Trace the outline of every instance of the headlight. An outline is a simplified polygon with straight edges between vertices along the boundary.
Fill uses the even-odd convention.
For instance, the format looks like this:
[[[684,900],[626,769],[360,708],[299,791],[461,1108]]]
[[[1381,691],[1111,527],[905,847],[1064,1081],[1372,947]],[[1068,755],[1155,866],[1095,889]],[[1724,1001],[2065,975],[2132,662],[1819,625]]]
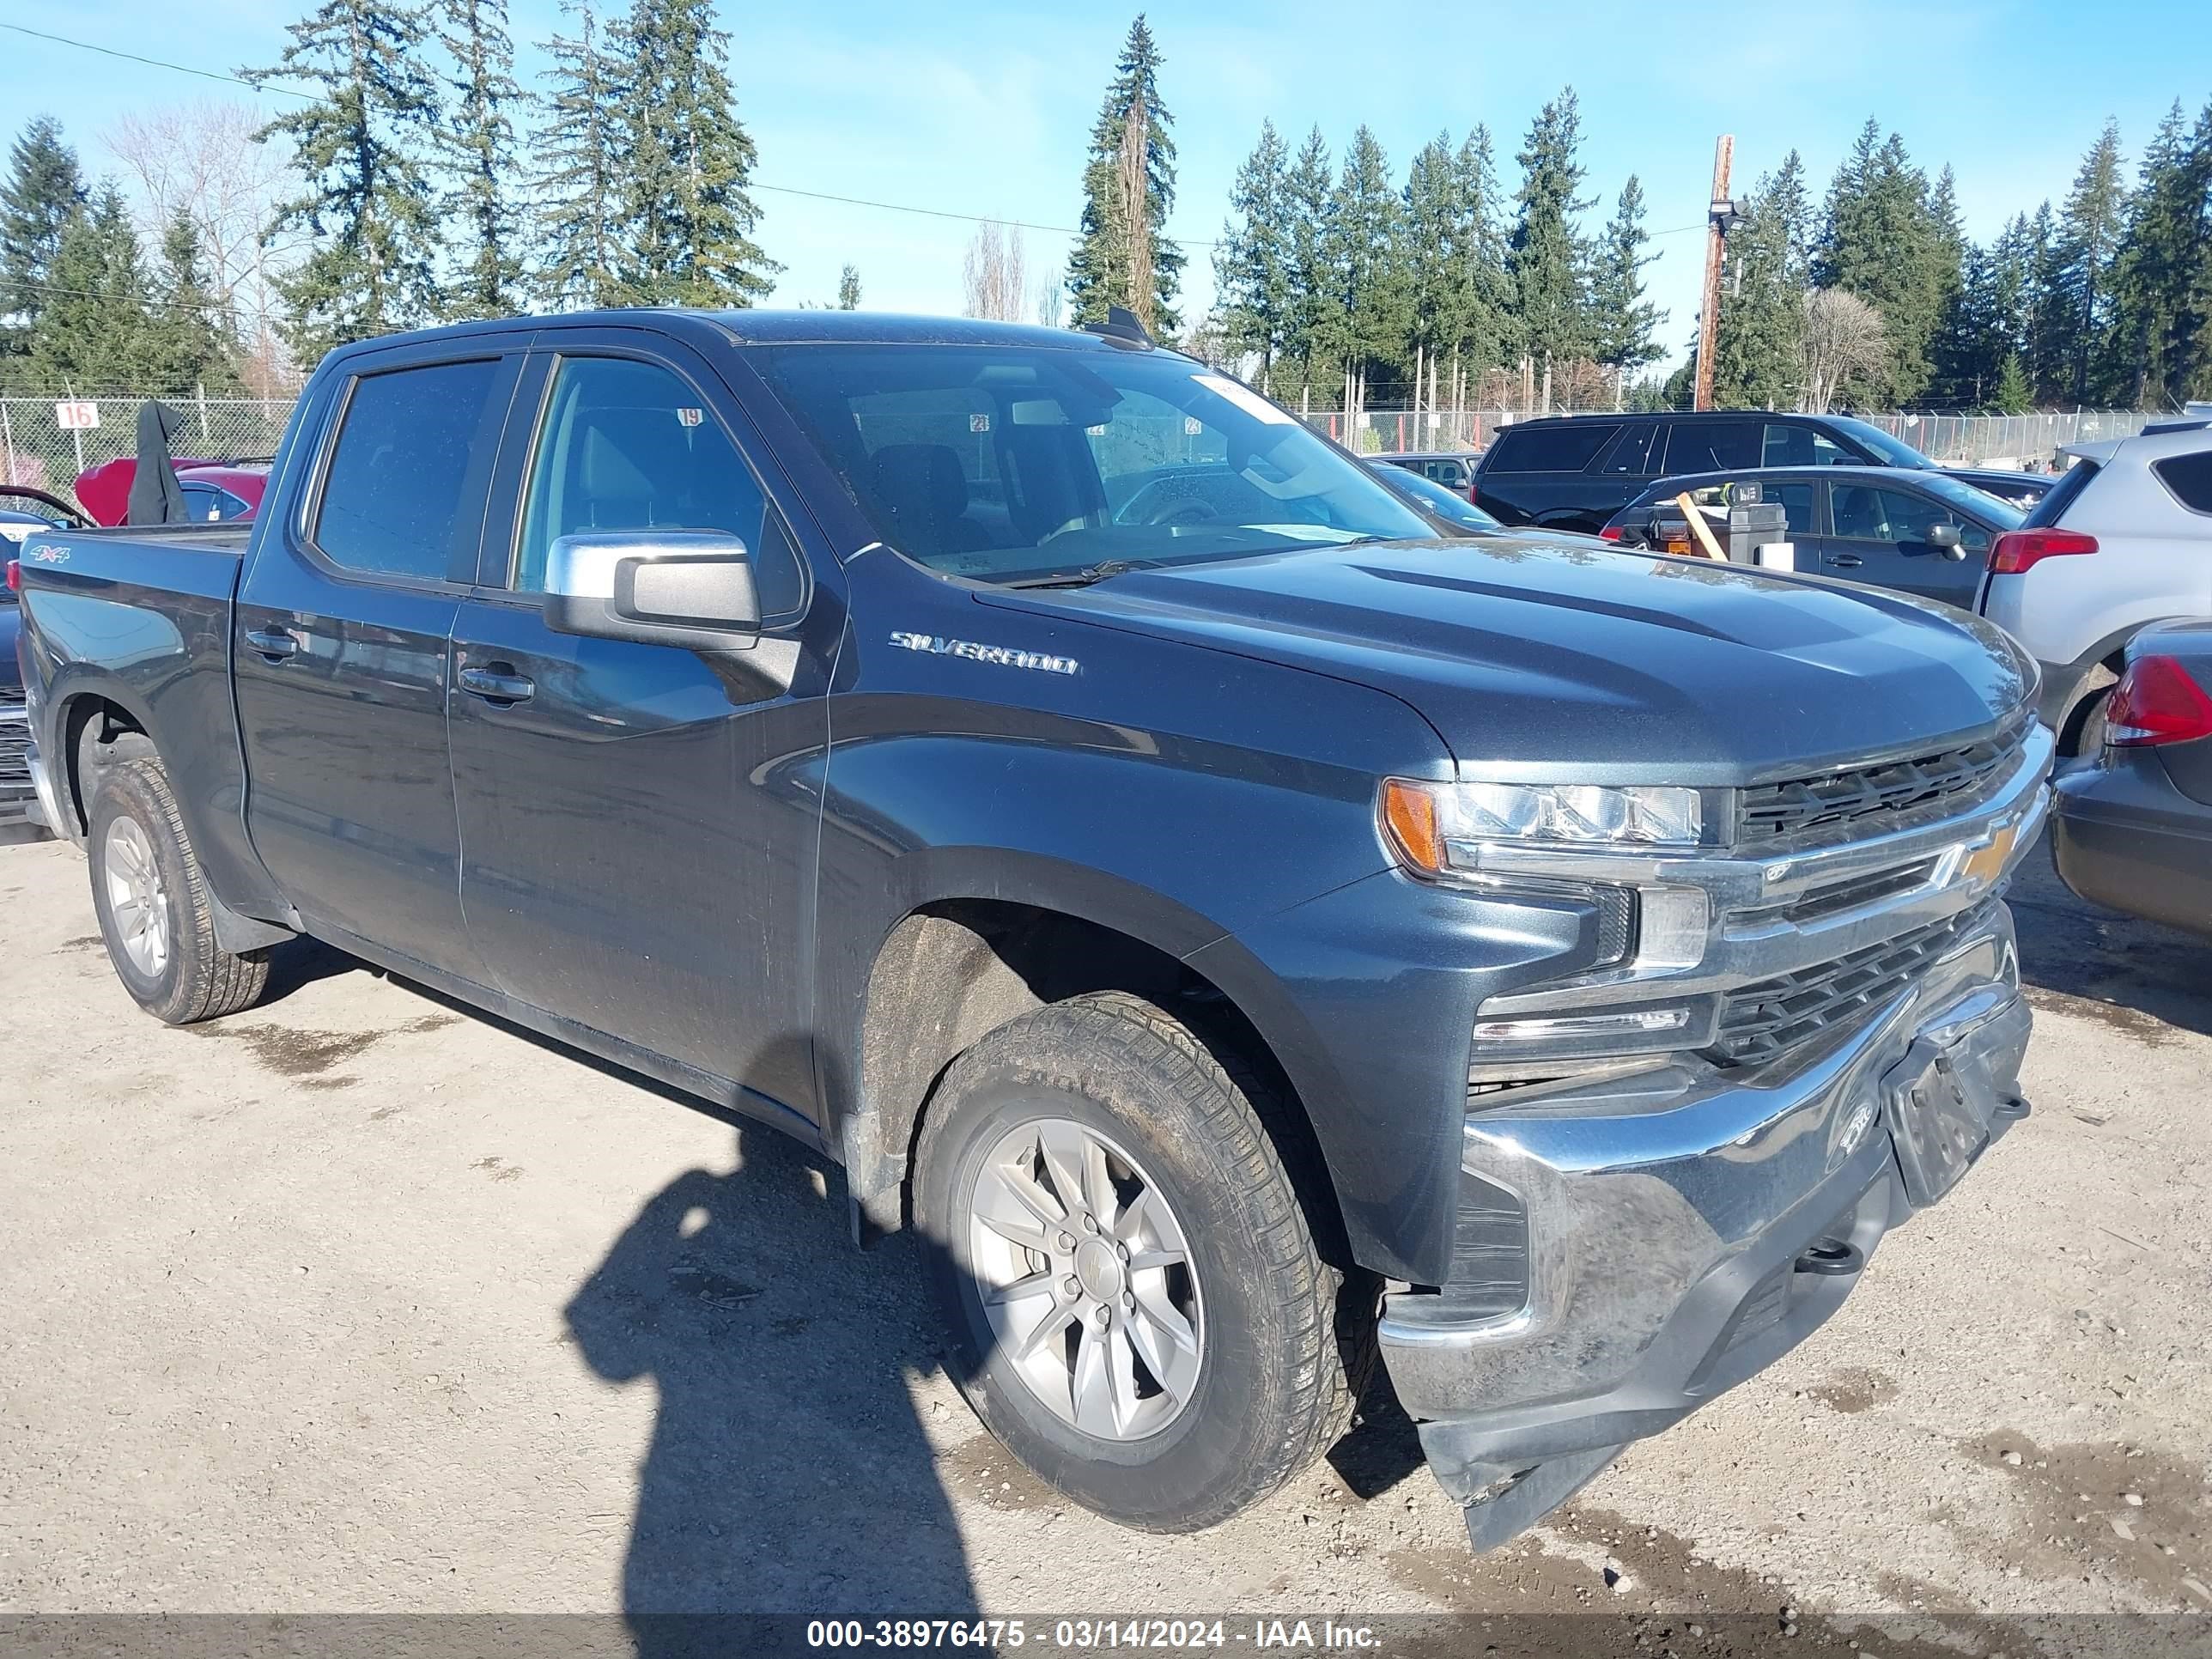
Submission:
[[[1482,782],[1438,783],[1390,779],[1383,783],[1380,804],[1382,830],[1394,853],[1414,872],[1435,878],[1476,869],[1475,848],[1499,843],[1549,850],[1633,851],[1695,848],[1704,842],[1703,799],[1696,789],[1662,786],[1519,785]]]

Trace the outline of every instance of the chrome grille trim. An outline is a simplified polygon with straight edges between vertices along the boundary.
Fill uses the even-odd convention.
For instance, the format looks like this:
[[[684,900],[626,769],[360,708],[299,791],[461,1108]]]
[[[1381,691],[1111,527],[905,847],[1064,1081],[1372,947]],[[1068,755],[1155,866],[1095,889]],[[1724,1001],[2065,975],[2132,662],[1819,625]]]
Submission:
[[[1991,793],[2014,769],[2034,723],[2032,711],[2021,710],[1985,738],[1918,756],[1867,764],[1746,788],[1738,798],[1735,846],[1747,855],[1765,856],[1880,835],[1959,811]]]

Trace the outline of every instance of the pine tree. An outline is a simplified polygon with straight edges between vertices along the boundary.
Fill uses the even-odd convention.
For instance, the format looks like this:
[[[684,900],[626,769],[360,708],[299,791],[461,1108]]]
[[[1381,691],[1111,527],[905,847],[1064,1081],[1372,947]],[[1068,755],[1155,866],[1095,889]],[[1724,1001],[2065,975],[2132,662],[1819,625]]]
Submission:
[[[313,13],[289,28],[291,40],[273,68],[240,71],[249,82],[314,86],[317,97],[273,118],[255,136],[289,139],[305,190],[277,208],[274,229],[305,231],[313,239],[306,257],[276,280],[290,313],[286,333],[302,363],[312,363],[334,345],[426,322],[440,311],[436,278],[440,233],[419,147],[430,142],[436,119],[435,86],[419,62],[426,29],[420,11],[379,0],[323,0]]]
[[[847,263],[842,269],[836,308],[851,312],[859,308],[861,297],[861,288],[857,266]]]
[[[164,232],[160,265],[147,320],[143,354],[149,380],[144,389],[162,395],[185,394],[202,386],[215,392],[230,392],[238,386],[236,343],[231,333],[227,313],[213,292],[198,234],[190,213],[180,207]]]
[[[1747,198],[1746,216],[1728,237],[1728,268],[1715,347],[1714,396],[1719,407],[1784,408],[1793,406],[1797,388],[1798,356],[1808,269],[1808,214],[1801,157],[1793,149],[1776,172],[1761,179]]]
[[[1486,126],[1478,124],[1463,141],[1453,161],[1454,191],[1463,243],[1457,265],[1462,292],[1457,305],[1460,332],[1449,344],[1459,355],[1462,372],[1471,379],[1489,368],[1504,364],[1519,347],[1512,277],[1509,266],[1506,235],[1500,224],[1500,192],[1495,168],[1492,136]]]
[[[1342,364],[1335,343],[1341,337],[1340,291],[1331,260],[1334,182],[1328,147],[1316,125],[1300,148],[1285,181],[1290,301],[1286,327],[1279,361],[1294,372],[1297,384],[1279,383],[1277,395],[1287,399],[1294,389],[1302,395],[1319,391],[1330,397],[1341,391],[1336,381]]]
[[[2112,270],[2126,206],[2117,122],[2109,120],[2083,161],[2060,216],[2058,252],[2068,324],[2063,356],[2069,397],[2078,404],[2087,398],[2093,367],[2103,355],[2112,321]]]
[[[1352,368],[1362,393],[1378,371],[1386,374],[1406,360],[1412,303],[1410,276],[1404,253],[1401,204],[1382,147],[1364,123],[1353,136],[1331,204],[1329,250],[1338,282],[1337,331],[1332,355]]]
[[[2205,356],[2198,342],[2212,316],[2212,103],[2209,103],[2191,135],[2178,100],[2146,150],[2112,277],[2114,315],[2112,364],[2106,394],[2131,407],[2166,407],[2197,395],[2205,386]]]
[[[533,288],[543,302],[556,308],[614,307],[624,302],[619,274],[629,262],[623,222],[623,112],[628,96],[622,61],[610,52],[592,0],[568,0],[563,9],[576,19],[576,35],[555,34],[543,47],[552,65],[542,74],[550,88],[540,100],[544,118],[532,135],[532,150],[538,163],[531,179],[531,207],[536,255]]]
[[[440,43],[453,61],[447,114],[438,135],[448,186],[441,215],[455,236],[458,270],[447,292],[446,314],[457,319],[510,315],[519,308],[523,273],[517,198],[518,173],[511,109],[522,97],[512,75],[513,48],[507,27],[507,0],[444,0]]]
[[[15,320],[14,327],[0,327],[0,356],[15,356],[27,348],[27,336],[46,302],[53,264],[71,217],[88,198],[75,152],[61,141],[59,123],[50,116],[39,116],[29,122],[10,147],[7,179],[0,187],[0,313]]]
[[[1132,23],[1097,118],[1083,179],[1085,198],[1079,240],[1072,256],[1066,282],[1075,324],[1104,320],[1109,305],[1125,305],[1154,334],[1171,333],[1179,322],[1174,306],[1185,255],[1163,235],[1175,194],[1176,148],[1170,129],[1173,121],[1158,90],[1158,74],[1163,62],[1144,15],[1140,13]]]
[[[1997,380],[1988,401],[1994,412],[2005,415],[2015,415],[2027,412],[2033,406],[2030,388],[2018,354],[2011,351],[2003,359]]]
[[[1223,331],[1230,350],[1259,356],[1261,389],[1270,388],[1275,365],[1289,332],[1291,297],[1290,241],[1287,196],[1288,151],[1270,122],[1264,121],[1259,140],[1234,177],[1230,197],[1230,212],[1215,258],[1216,286],[1221,299]]]
[[[1510,252],[1516,315],[1523,351],[1543,369],[1586,353],[1589,342],[1583,276],[1586,258],[1575,222],[1593,203],[1577,196],[1586,173],[1577,155],[1580,141],[1578,101],[1571,87],[1542,106],[1516,159],[1523,172]]]
[[[1847,400],[1856,403],[1887,401],[1906,404],[1921,394],[1933,373],[1928,354],[1955,269],[1955,252],[1937,222],[1934,193],[1894,132],[1882,138],[1878,123],[1869,118],[1831,186],[1824,225],[1814,258],[1814,285],[1843,289],[1873,305],[1881,316],[1888,349],[1887,372],[1874,378],[1856,377],[1842,389]]]
[[[746,307],[771,290],[779,266],[751,240],[760,213],[746,189],[757,159],[754,143],[738,116],[727,66],[727,34],[713,25],[713,0],[635,0],[617,42],[624,64],[623,217],[629,244],[622,283],[629,302],[652,305]]]
[[[1616,404],[1620,400],[1627,377],[1666,354],[1652,337],[1668,313],[1645,299],[1642,272],[1656,258],[1641,252],[1650,238],[1644,227],[1645,207],[1639,179],[1632,173],[1620,191],[1614,216],[1602,232],[1591,265],[1590,307],[1593,354],[1598,362],[1613,371]]]
[[[2025,252],[2027,276],[2023,302],[2022,362],[2037,402],[2056,402],[2067,396],[2067,353],[2071,325],[2071,302],[2068,291],[2063,252],[2051,204],[2043,201],[2029,222]]]
[[[148,286],[138,240],[119,190],[110,181],[71,214],[50,267],[51,287],[28,339],[28,373],[39,384],[88,397],[142,391],[149,377]]]

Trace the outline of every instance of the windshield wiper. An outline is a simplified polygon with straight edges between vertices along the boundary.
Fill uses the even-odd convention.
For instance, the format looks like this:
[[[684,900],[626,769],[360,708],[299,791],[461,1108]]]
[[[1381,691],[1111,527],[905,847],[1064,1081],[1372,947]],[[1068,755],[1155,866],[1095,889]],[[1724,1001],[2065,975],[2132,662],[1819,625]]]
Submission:
[[[1015,580],[1004,585],[1016,588],[1052,588],[1087,586],[1109,577],[1137,570],[1159,568],[1158,561],[1109,559],[1075,571]]]

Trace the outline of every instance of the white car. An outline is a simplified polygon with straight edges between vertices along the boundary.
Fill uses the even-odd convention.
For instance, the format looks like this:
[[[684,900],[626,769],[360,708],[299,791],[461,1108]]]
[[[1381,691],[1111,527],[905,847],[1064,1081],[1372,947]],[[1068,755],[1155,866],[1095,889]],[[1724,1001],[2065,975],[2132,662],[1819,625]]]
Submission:
[[[2043,668],[2040,714],[2058,735],[2061,755],[2093,755],[2101,746],[2104,698],[2122,668],[2125,645],[2142,627],[2156,622],[2212,615],[2212,420],[2191,417],[2154,425],[2137,437],[2069,447],[2076,463],[2027,515],[2021,527],[1995,539],[1977,609],[2025,645]]]

